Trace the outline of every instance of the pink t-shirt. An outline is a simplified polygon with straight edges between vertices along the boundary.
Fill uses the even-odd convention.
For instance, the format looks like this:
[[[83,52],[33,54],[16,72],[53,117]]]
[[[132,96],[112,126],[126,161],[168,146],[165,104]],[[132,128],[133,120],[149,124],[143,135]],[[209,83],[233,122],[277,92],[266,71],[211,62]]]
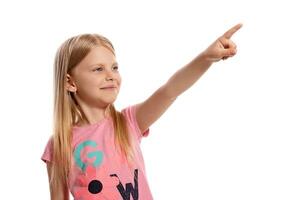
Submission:
[[[70,191],[75,200],[152,200],[153,198],[147,180],[143,157],[140,147],[141,138],[149,135],[149,128],[142,134],[139,128],[136,119],[135,111],[136,105],[132,105],[125,108],[121,111],[125,116],[133,142],[136,154],[136,160],[133,166],[129,166],[120,155],[114,145],[114,132],[112,118],[108,117],[94,124],[81,127],[73,126],[73,130],[72,149],[73,149],[72,164],[68,182]],[[52,141],[50,137],[41,159],[45,162],[51,162],[52,154]]]

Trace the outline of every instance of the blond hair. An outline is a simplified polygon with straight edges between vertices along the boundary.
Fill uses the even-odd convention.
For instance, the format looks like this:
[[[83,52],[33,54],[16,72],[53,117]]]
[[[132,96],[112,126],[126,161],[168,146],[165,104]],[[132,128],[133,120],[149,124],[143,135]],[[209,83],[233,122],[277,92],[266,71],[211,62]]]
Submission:
[[[68,178],[71,165],[72,149],[71,145],[72,139],[72,126],[80,121],[88,121],[84,113],[76,101],[73,93],[66,90],[66,75],[71,72],[74,67],[91,51],[91,49],[97,46],[102,46],[108,49],[115,55],[115,51],[111,42],[105,37],[98,34],[81,34],[67,39],[59,48],[55,56],[54,71],[54,98],[53,129],[53,133],[52,137],[53,141],[53,164],[51,170],[50,185],[51,191],[57,191],[61,184],[68,185]],[[128,162],[130,167],[134,159],[134,153],[131,142],[130,135],[128,131],[125,119],[121,112],[116,110],[113,104],[111,104],[108,109],[114,125],[115,139],[118,148]]]

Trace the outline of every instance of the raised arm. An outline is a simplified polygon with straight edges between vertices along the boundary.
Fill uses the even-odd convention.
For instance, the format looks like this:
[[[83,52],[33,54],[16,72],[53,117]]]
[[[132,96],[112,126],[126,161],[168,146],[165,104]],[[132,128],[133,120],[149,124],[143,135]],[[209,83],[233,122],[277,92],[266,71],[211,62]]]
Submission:
[[[242,24],[237,24],[226,32],[214,42],[204,51],[197,56],[190,62],[186,65],[180,69],[173,75],[170,78],[166,83],[157,90],[147,99],[144,102],[137,104],[136,113],[137,122],[142,132],[143,132],[155,122],[167,109],[174,101],[177,97],[193,85],[207,70],[213,63],[218,61],[222,59],[224,60],[235,55],[237,51],[236,50],[236,45],[230,39],[235,32],[241,28]]]

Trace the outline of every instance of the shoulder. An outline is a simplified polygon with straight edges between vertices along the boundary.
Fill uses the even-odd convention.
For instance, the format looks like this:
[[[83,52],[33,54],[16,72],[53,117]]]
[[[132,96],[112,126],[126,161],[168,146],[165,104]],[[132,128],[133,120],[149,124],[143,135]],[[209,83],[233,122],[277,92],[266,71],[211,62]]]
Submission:
[[[124,116],[129,123],[133,123],[134,124],[136,120],[136,106],[138,105],[134,104],[131,104],[131,105],[124,107],[121,111],[122,115]]]
[[[53,155],[53,135],[51,135],[48,140],[45,147],[44,151],[41,158],[44,162],[51,162]]]
[[[143,134],[138,124],[137,118],[136,115],[136,111],[139,104],[132,104],[128,106],[123,108],[121,111],[121,112],[125,117],[130,126],[132,127],[137,134],[139,139],[140,138],[143,136],[147,136],[149,133],[149,127],[145,132],[144,130]]]

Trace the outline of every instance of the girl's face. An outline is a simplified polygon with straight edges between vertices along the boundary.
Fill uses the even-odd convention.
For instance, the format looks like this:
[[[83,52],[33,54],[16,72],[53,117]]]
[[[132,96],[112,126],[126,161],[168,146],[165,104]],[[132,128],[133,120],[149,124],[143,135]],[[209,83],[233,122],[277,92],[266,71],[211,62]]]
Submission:
[[[113,53],[105,47],[101,46],[97,46],[92,49],[87,55],[78,65],[73,68],[72,75],[67,74],[67,89],[72,92],[76,91],[75,98],[80,102],[84,102],[92,106],[99,106],[104,107],[114,102],[116,99],[120,89],[121,83],[121,77],[118,70],[118,65],[115,57]],[[104,87],[110,87],[114,87],[109,89],[104,89]]]

